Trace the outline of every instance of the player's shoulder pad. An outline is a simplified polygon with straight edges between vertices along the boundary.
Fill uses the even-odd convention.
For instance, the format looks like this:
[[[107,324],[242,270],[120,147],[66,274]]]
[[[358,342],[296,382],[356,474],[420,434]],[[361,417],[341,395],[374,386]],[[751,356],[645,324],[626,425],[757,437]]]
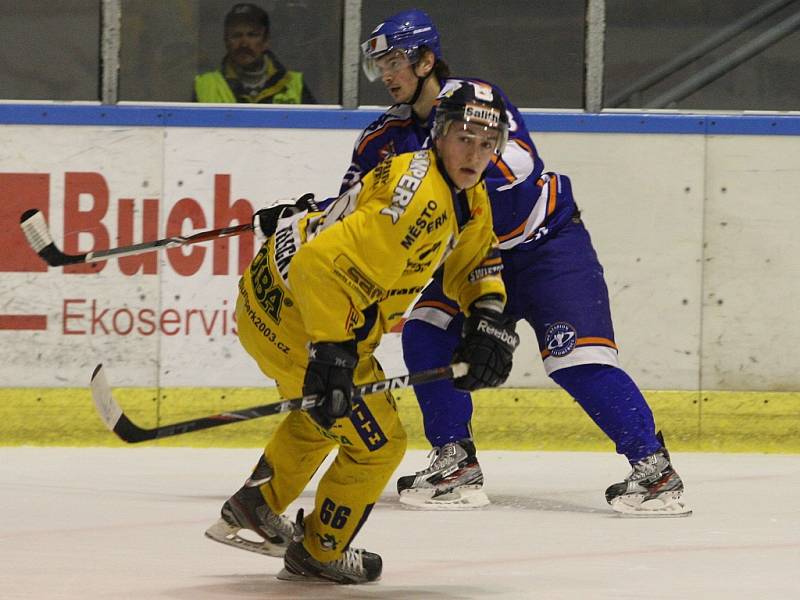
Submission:
[[[389,117],[406,119],[412,117],[412,106],[408,104],[404,103],[399,103],[391,106],[387,110],[382,117]]]
[[[395,104],[388,109],[379,117],[368,125],[357,139],[355,145],[358,150],[365,141],[370,141],[380,136],[382,132],[388,131],[392,127],[397,125],[405,121],[413,122],[411,106],[406,104]]]

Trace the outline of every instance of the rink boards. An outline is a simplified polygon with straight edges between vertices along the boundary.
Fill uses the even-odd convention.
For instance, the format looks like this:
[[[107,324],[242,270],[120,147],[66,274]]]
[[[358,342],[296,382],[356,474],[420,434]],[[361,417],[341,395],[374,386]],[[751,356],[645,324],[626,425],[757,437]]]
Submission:
[[[56,241],[67,251],[81,252],[236,223],[256,208],[312,191],[322,198],[335,194],[358,130],[378,113],[371,111],[57,105],[0,105],[0,273],[0,378],[0,444],[113,444],[93,413],[86,386],[95,364],[105,362],[124,407],[148,426],[271,401],[274,393],[237,343],[232,313],[237,278],[257,246],[250,237],[103,264],[101,271],[48,269],[24,244],[17,223],[24,208],[44,210]],[[800,381],[791,345],[800,332],[794,299],[800,295],[800,236],[796,235],[800,181],[800,116],[738,115],[528,113],[526,118],[547,168],[568,175],[606,272],[622,364],[647,393],[658,421],[678,447],[697,449],[799,451]],[[531,331],[522,326],[523,339],[507,389],[480,394],[476,402],[475,436],[484,447],[539,449],[600,449],[608,446],[589,419],[545,377]],[[180,445],[261,445],[275,418],[174,439]],[[399,394],[413,445],[422,446],[418,414],[411,395]],[[395,340],[380,356],[390,375],[404,370]]]
[[[798,394],[789,392],[738,392],[646,391],[645,395],[672,450],[689,451],[800,453]],[[484,449],[525,450],[596,450],[613,451],[613,446],[571,398],[561,390],[519,389],[482,390],[474,395],[473,431],[477,446]],[[51,388],[11,389],[0,389],[0,445],[122,446],[127,445],[106,429],[96,413],[88,390]],[[114,396],[129,417],[139,426],[148,428],[280,400],[274,388],[174,388],[166,390],[134,388],[114,389]],[[272,416],[138,445],[208,447],[262,447],[280,420],[281,416]],[[420,413],[412,392],[405,390],[395,393],[401,418],[408,433],[410,448],[429,448],[423,434]]]

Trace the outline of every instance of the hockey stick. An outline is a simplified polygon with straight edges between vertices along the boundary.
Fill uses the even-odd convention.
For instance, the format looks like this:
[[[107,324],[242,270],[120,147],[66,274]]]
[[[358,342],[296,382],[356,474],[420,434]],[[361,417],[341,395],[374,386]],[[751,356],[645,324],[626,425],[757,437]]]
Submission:
[[[115,433],[125,442],[134,443],[173,436],[209,428],[248,420],[270,415],[311,408],[317,404],[319,396],[311,395],[209,416],[157,427],[150,429],[141,428],[132,422],[113,398],[101,363],[93,371],[91,386],[93,401],[98,412],[108,429]],[[448,366],[399,376],[356,386],[354,396],[358,397],[382,391],[406,388],[410,386],[461,377],[467,373],[468,367],[467,363],[458,363]]]
[[[253,224],[249,223],[197,233],[189,236],[175,236],[150,242],[146,242],[105,250],[94,251],[82,254],[66,254],[57,247],[54,242],[42,213],[36,209],[31,209],[24,212],[21,216],[20,225],[30,245],[37,254],[51,266],[55,267],[76,264],[91,263],[119,257],[141,254],[164,248],[169,248],[186,245],[238,235],[253,231]]]

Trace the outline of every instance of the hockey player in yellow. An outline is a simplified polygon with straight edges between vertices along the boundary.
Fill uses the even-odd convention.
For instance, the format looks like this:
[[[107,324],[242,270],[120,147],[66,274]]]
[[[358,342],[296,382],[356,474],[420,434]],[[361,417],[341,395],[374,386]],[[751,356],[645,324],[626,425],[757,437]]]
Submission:
[[[205,533],[214,540],[285,559],[279,578],[354,583],[374,581],[381,575],[382,561],[379,555],[349,546],[404,455],[407,439],[390,392],[353,397],[353,385],[385,377],[373,355],[382,335],[398,323],[417,295],[436,273],[446,292],[469,315],[453,361],[469,363],[469,372],[454,383],[465,390],[500,385],[510,373],[512,353],[518,342],[513,323],[502,317],[505,293],[483,173],[492,158],[502,152],[509,128],[502,99],[490,90],[468,86],[440,98],[433,131],[434,148],[396,156],[382,163],[321,212],[275,207],[256,213],[267,240],[240,281],[236,321],[241,342],[265,374],[276,381],[282,397],[317,394],[325,400],[314,409],[289,413],[275,431],[247,483],[223,505],[221,519]],[[327,455],[338,446],[337,456],[318,484],[313,512],[293,524],[282,512],[299,496]],[[238,534],[243,528],[258,533],[264,540],[257,543]]]

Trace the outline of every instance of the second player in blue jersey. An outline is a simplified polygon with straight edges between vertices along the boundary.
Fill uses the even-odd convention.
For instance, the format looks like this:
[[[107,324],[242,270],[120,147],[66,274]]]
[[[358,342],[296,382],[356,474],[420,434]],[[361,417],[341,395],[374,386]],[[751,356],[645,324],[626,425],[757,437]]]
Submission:
[[[569,177],[547,171],[518,110],[498,87],[477,78],[452,78],[442,55],[437,28],[425,12],[412,10],[398,13],[378,25],[362,45],[365,72],[371,80],[380,79],[396,103],[362,132],[355,145],[350,166],[341,186],[346,190],[387,156],[425,147],[428,143],[435,100],[462,86],[472,86],[477,95],[487,89],[503,96],[508,109],[509,141],[501,157],[488,167],[485,176],[504,266],[502,272],[508,295],[506,313],[516,320],[526,320],[535,331],[546,374],[567,391],[615,444],[633,467],[625,481],[610,486],[605,494],[610,505],[620,512],[658,515],[688,513],[679,501],[684,485],[672,466],[662,438],[656,432],[652,412],[636,384],[619,365],[604,273],[573,197]],[[433,507],[471,507],[488,503],[470,426],[473,407],[469,391],[456,389],[450,381],[415,387],[423,417],[426,436],[435,450],[430,466],[398,480],[398,489],[403,503]],[[446,296],[436,279],[422,292],[402,330],[404,362],[412,372],[446,364],[460,338],[464,319],[454,301]]]

